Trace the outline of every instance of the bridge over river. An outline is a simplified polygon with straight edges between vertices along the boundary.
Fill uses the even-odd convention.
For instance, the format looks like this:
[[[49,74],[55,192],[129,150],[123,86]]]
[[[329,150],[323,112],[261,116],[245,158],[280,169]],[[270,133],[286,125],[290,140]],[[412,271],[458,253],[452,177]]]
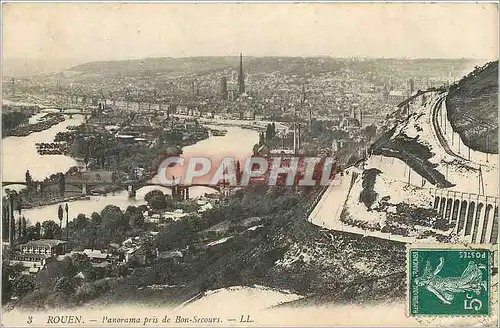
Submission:
[[[128,191],[129,198],[135,198],[138,189],[149,186],[158,186],[171,189],[172,191],[172,196],[181,199],[189,199],[189,189],[195,187],[203,187],[210,188],[220,193],[225,194],[230,190],[231,186],[220,184],[215,185],[206,183],[195,183],[188,185],[181,184],[171,185],[163,184],[149,180],[147,181],[128,181],[120,182],[98,181],[78,180],[66,179],[65,184],[71,186],[81,188],[83,194],[88,194],[92,189],[100,187],[119,187]],[[27,185],[27,181],[2,181],[2,187],[6,187],[10,185]],[[54,185],[58,183],[50,180],[50,182],[43,182],[42,185]]]

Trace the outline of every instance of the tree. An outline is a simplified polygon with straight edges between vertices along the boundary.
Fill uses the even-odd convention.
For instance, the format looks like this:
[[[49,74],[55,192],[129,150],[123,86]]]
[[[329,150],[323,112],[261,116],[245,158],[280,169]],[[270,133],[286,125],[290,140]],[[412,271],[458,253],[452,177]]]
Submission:
[[[138,207],[131,205],[129,205],[125,211],[125,216],[131,215],[137,212],[138,211],[139,211]]]
[[[21,235],[22,237],[26,237],[27,233],[27,222],[24,216],[23,216],[21,220]]]
[[[163,192],[155,189],[147,193],[144,197],[145,201],[149,203],[152,198],[156,196],[160,196],[164,197],[165,196]]]
[[[363,133],[364,137],[368,139],[369,140],[373,139],[375,137],[377,129],[375,125],[374,126],[373,124],[368,126],[363,129]]]
[[[34,226],[29,226],[28,228],[27,226],[25,237],[24,235],[25,240],[29,241],[30,240],[34,240],[38,238],[39,238],[37,232],[36,227]]]
[[[30,191],[33,183],[33,180],[31,175],[28,169],[25,174],[25,178],[26,184],[28,188],[28,191]]]
[[[156,257],[155,247],[154,246],[154,242],[150,239],[146,239],[141,246],[141,248],[145,254],[146,260],[148,263]]]
[[[58,178],[59,192],[61,197],[63,197],[65,193],[65,175],[62,173],[58,173]]]
[[[79,168],[77,166],[73,166],[69,168],[66,173],[68,175],[73,175],[79,172]]]
[[[129,224],[131,228],[142,228],[144,225],[144,218],[143,213],[139,209],[134,206],[130,206],[126,209],[125,213],[125,217]]]
[[[102,223],[100,231],[100,237],[102,238],[102,242],[106,243],[106,244],[113,241],[117,242],[121,241],[126,237],[126,233],[130,228],[129,224],[120,208],[112,205],[108,205],[101,211]]]
[[[5,132],[18,126],[24,121],[28,118],[27,117],[28,113],[19,111],[13,111],[9,112],[2,112],[2,130]]]
[[[60,277],[57,281],[54,287],[54,291],[58,291],[68,295],[74,293],[76,289],[76,284],[72,278],[64,277]]]
[[[22,209],[21,199],[21,195],[19,193],[19,196],[16,202],[16,209],[18,212],[19,216],[21,215]]]
[[[22,235],[22,221],[20,217],[17,221],[17,238],[20,239]]]
[[[14,190],[7,191],[6,189],[6,194],[8,195],[9,209],[9,216],[12,220],[14,220],[13,214],[14,212],[13,211],[17,203],[18,195],[16,191]],[[11,225],[10,221],[8,222],[9,230],[9,236],[15,237],[15,222],[13,221]]]
[[[12,283],[7,272],[8,272],[8,268],[5,264],[2,267],[2,300],[4,303],[10,299],[13,293],[13,290]]]
[[[58,218],[60,222],[59,226],[62,227],[62,223],[64,211],[62,205],[59,205],[58,210]]]
[[[35,239],[40,239],[41,237],[41,226],[40,222],[36,222],[35,227],[35,232],[36,234]]]
[[[7,205],[7,199],[8,198],[4,197],[2,199],[2,235],[4,239],[8,239],[9,233],[9,210]]]
[[[106,267],[106,270],[105,275],[108,277],[118,277],[125,276],[129,273],[129,269],[127,265],[124,265],[113,263],[112,264]]]
[[[91,225],[96,226],[100,225],[102,221],[102,218],[100,214],[96,212],[93,212],[91,215]]]
[[[257,154],[260,147],[260,146],[259,144],[255,144],[253,147],[252,152],[253,150],[253,154]]]
[[[267,124],[266,128],[265,137],[266,140],[271,140],[272,138],[272,129],[271,124]]]
[[[74,141],[72,152],[76,154],[76,156],[79,156],[83,158],[86,169],[87,168],[91,157],[90,154],[90,142],[86,140],[85,141],[85,137],[79,137]]]
[[[71,256],[71,260],[73,265],[76,269],[77,272],[88,270],[91,266],[90,260],[86,254],[77,253],[72,255]]]
[[[77,216],[73,221],[73,226],[75,230],[81,230],[85,228],[89,225],[90,221],[89,220],[84,214],[81,213],[77,215]]]
[[[42,229],[43,231],[42,238],[47,239],[52,239],[56,236],[61,234],[61,229],[59,225],[52,220],[47,220],[49,221],[44,221],[42,224]]]
[[[62,261],[52,261],[48,262],[45,268],[38,273],[37,278],[43,288],[48,288],[53,289],[57,281],[62,277],[66,277],[70,278],[74,276],[77,272],[72,262],[70,257],[66,256]]]
[[[90,226],[90,235],[92,242],[93,246],[95,246],[100,240],[101,235],[99,233],[102,222],[102,218],[100,214],[96,212],[91,213]]]
[[[147,206],[143,204],[144,205],[140,205],[136,208],[142,213],[146,212],[148,209],[148,207]]]
[[[195,234],[192,230],[191,231],[192,227],[187,220],[181,220],[172,222],[168,225],[166,229],[162,230],[157,236],[154,243],[154,248],[157,248],[161,251],[173,249],[182,245],[185,245],[191,241]]]
[[[157,210],[165,209],[167,205],[165,198],[165,196],[156,195],[152,197],[148,203],[148,204],[152,209]]]
[[[12,284],[12,289],[14,296],[22,297],[23,296],[36,289],[37,285],[37,282],[35,277],[31,275],[19,275],[19,276],[15,278]]]
[[[10,299],[13,294],[13,280],[20,276],[23,270],[22,264],[10,265],[9,263],[10,253],[8,250],[4,250],[2,257],[2,287],[2,300],[5,301],[11,300]]]
[[[123,219],[124,217],[123,213],[119,207],[117,206],[111,205],[107,205],[101,212],[101,214],[103,226],[107,224],[110,221],[119,221]]]
[[[68,227],[69,219],[69,207],[67,203],[65,205],[66,221],[66,240],[70,239],[69,238],[69,231]]]

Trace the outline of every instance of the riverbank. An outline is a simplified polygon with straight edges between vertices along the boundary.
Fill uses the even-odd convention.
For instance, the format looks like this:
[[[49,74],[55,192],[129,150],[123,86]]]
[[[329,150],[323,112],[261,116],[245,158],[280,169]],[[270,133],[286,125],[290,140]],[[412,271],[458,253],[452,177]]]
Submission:
[[[43,142],[48,143],[53,142],[55,136],[60,132],[70,132],[69,127],[80,126],[83,122],[83,116],[76,115],[72,118],[66,117],[65,121],[45,131],[34,133],[25,137],[8,137],[3,140],[2,177],[4,181],[25,181],[25,171],[29,170],[33,180],[42,181],[49,176],[58,172],[67,172],[71,167],[80,166],[85,166],[82,156],[74,158],[62,155],[41,156],[37,153],[35,144]],[[197,156],[204,155],[214,157],[230,154],[239,158],[245,158],[252,154],[252,148],[258,141],[259,135],[256,131],[234,127],[223,128],[228,132],[223,136],[209,136],[200,141],[181,141],[183,156]],[[128,191],[109,192],[106,196],[96,196],[92,195],[72,201],[69,212],[71,221],[80,213],[90,216],[94,212],[99,212],[108,205],[115,205],[124,210],[129,206],[138,206],[144,204],[144,195],[150,191],[157,189],[162,191],[166,194],[170,194],[170,189],[157,186],[147,186],[136,190],[136,198],[128,198]],[[64,205],[64,201],[55,204],[52,199],[58,197],[58,187],[55,183],[53,196],[46,200],[49,205],[32,206],[23,210],[22,215],[33,224],[37,222],[41,223],[54,216],[60,203]],[[190,197],[194,198],[216,191],[205,187],[192,187],[190,191]],[[66,186],[66,195],[73,196],[81,195],[81,188]],[[139,157],[146,147],[138,147],[138,151],[131,154]],[[137,161],[144,166],[146,162]],[[213,127],[222,131],[222,128]],[[162,150],[168,150],[166,146]],[[67,192],[74,192],[72,195]],[[125,157],[120,162],[124,162]]]
[[[206,118],[197,118],[201,124],[224,127],[238,127],[244,129],[261,132],[265,130],[268,124],[275,123],[277,130],[283,130],[287,131],[288,129],[287,125],[282,122],[268,121],[246,120],[227,119],[221,118],[212,118],[214,119]],[[191,118],[191,116],[175,114],[173,116],[181,118]]]
[[[24,297],[14,300],[10,308],[45,309],[64,307],[78,310],[84,307],[107,307],[119,304],[142,304],[146,306],[165,306],[170,303],[180,308],[195,309],[213,302],[221,302],[230,296],[243,299],[254,298],[258,307],[270,307],[297,299],[304,295],[326,301],[338,299],[344,300],[357,299],[364,305],[390,298],[397,299],[404,297],[404,246],[395,242],[352,236],[339,232],[325,233],[322,228],[312,225],[303,218],[315,194],[314,190],[304,190],[300,195],[287,189],[273,190],[257,186],[246,191],[245,197],[232,199],[232,205],[222,205],[201,216],[187,216],[181,220],[169,222],[167,228],[154,233],[150,243],[142,244],[145,250],[156,249],[163,255],[155,257],[153,252],[145,252],[150,256],[144,264],[132,263],[126,264],[123,271],[96,270],[95,274],[73,281],[73,289],[57,290],[55,277],[64,270],[63,263],[55,261],[50,264],[50,269],[34,278],[47,288],[30,291]],[[114,225],[128,216],[128,221],[135,224],[134,209],[127,210],[129,214],[123,214],[112,206],[100,214],[101,221],[95,225],[96,234],[105,238],[100,241],[106,244],[111,240],[121,241],[128,232],[116,229]],[[89,242],[92,237],[92,219],[79,220],[79,227],[70,225],[70,242]],[[211,233],[206,233],[230,221],[238,227]],[[360,265],[354,266],[344,260],[355,256]],[[79,269],[66,275],[71,280]],[[173,258],[173,253],[183,255]]]
[[[90,196],[84,195],[79,196],[63,197],[57,198],[53,198],[49,200],[39,200],[33,203],[23,203],[22,205],[22,209],[33,209],[37,207],[47,206],[56,204],[77,201],[86,200],[90,200]]]
[[[8,136],[8,132],[31,123],[31,118],[35,116],[40,109],[39,107],[33,106],[26,106],[10,105],[2,104],[2,137]]]
[[[71,118],[67,117],[64,121],[51,127],[46,130],[29,134],[28,136],[12,136],[2,139],[2,179],[5,181],[25,181],[25,172],[29,170],[33,180],[40,181],[58,172],[65,172],[70,168],[79,164],[70,156],[58,155],[44,156],[37,154],[36,143],[48,143],[53,142],[54,138],[57,133],[67,131],[67,127],[79,125],[84,121],[84,117],[80,115],[76,115]]]
[[[65,119],[63,115],[59,113],[48,113],[38,122],[33,124],[21,125],[14,128],[2,131],[2,137],[7,137],[11,136],[18,137],[24,137],[36,132],[40,132],[48,129],[64,121]]]
[[[58,133],[55,137],[54,142],[66,142],[69,156],[73,158],[79,158],[84,159],[87,170],[105,170],[117,172],[119,176],[128,175],[125,179],[130,180],[135,178],[138,169],[144,172],[154,172],[157,162],[162,160],[167,153],[181,153],[182,148],[193,145],[210,137],[209,129],[195,122],[183,122],[172,120],[161,126],[153,125],[137,129],[134,125],[122,128],[117,134],[108,131],[101,124],[96,128],[95,124],[83,124],[68,131]]]

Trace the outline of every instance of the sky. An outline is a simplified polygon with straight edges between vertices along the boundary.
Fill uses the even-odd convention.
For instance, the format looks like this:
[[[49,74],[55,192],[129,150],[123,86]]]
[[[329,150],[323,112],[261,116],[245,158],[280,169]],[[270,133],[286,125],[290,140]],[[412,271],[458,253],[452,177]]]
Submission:
[[[289,3],[231,4],[211,3],[205,4],[125,3],[9,3],[3,5],[3,58],[45,61],[70,60],[76,63],[100,60],[112,60],[151,57],[171,57],[237,55],[241,52],[249,56],[304,56],[422,58],[469,58],[494,59],[498,57],[498,8],[496,4],[452,3],[321,3],[297,4]]]

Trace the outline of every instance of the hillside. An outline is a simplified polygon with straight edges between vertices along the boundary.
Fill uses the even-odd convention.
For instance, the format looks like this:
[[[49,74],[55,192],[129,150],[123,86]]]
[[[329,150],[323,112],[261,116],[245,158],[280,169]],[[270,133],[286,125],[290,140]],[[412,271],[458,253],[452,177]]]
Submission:
[[[448,109],[448,115],[454,130],[458,132],[466,145],[471,148],[483,152],[494,153],[498,153],[498,61],[488,63],[482,67],[478,68],[466,76],[455,85],[451,87],[446,102]]]
[[[174,269],[170,264],[158,262],[147,269],[148,274],[137,280],[140,285],[161,284],[184,284],[188,290],[201,292],[234,286],[249,286],[258,285],[280,290],[288,290],[295,294],[331,302],[353,300],[364,302],[383,300],[389,296],[395,299],[404,297],[405,248],[403,244],[372,238],[365,238],[333,231],[327,232],[303,219],[305,212],[313,195],[307,192],[301,195],[294,195],[288,192],[275,192],[251,197],[253,202],[259,201],[264,208],[272,206],[274,214],[264,216],[258,225],[238,233],[242,229],[231,229],[219,236],[216,242],[209,247],[186,256],[182,264]],[[113,303],[126,300],[137,292],[117,293],[116,289],[99,301],[106,300]],[[151,302],[150,297],[144,297],[141,302]],[[229,209],[228,216],[233,217],[234,210]],[[239,200],[244,207],[246,196]],[[238,225],[241,220],[234,218],[233,222]],[[127,283],[129,287],[136,283]],[[193,295],[188,293],[186,299]]]
[[[112,76],[125,76],[130,77],[154,74],[155,75],[166,75],[191,74],[198,75],[210,72],[219,71],[230,68],[237,70],[239,65],[239,56],[229,56],[227,57],[198,57],[176,58],[165,57],[161,58],[150,58],[134,60],[116,61],[106,61],[85,63],[71,68],[66,72],[82,74],[100,74],[107,77]],[[324,72],[333,71],[344,66],[342,60],[331,58],[275,57],[243,57],[245,74],[253,74],[268,73],[278,71],[290,74],[304,74],[306,67],[308,71],[317,72]]]
[[[478,193],[478,184],[472,182],[481,181],[482,192],[489,196],[498,196],[498,170],[493,160],[487,165],[478,166],[446,149],[436,134],[433,122],[435,106],[446,94],[442,92],[427,93],[427,99],[424,104],[415,106],[409,115],[394,118],[381,137],[371,145],[362,175],[353,185],[347,198],[340,220],[348,225],[369,230],[394,233],[401,236],[423,239],[434,238],[438,241],[448,241],[453,238],[452,231],[453,224],[442,218],[432,209],[433,203],[432,189],[437,188],[446,188],[451,191]],[[483,107],[483,114],[475,112],[476,117],[485,117],[493,112]],[[489,123],[496,125],[491,117]]]
[[[352,69],[372,71],[379,69],[393,71],[400,69],[411,72],[411,76],[428,75],[430,71],[435,71],[436,66],[451,67],[459,71],[465,69],[472,64],[470,60],[432,60],[420,59],[410,60],[388,59],[349,59],[326,57],[259,57],[243,56],[245,71],[249,73],[258,73],[280,71],[284,73],[301,74],[308,72],[314,73],[331,71],[349,65]],[[192,73],[222,69],[230,67],[237,68],[239,63],[239,56],[222,56],[220,57],[194,57],[176,58],[168,57],[139,59],[135,60],[106,61],[90,62],[72,67],[68,71],[92,73],[108,73],[128,75],[140,72],[149,72],[153,71],[157,73],[168,72],[175,72]]]
[[[369,152],[372,156],[368,160],[365,169],[376,168],[395,179],[418,187],[431,188],[446,188],[457,191],[473,193],[478,193],[478,185],[470,181],[478,181],[480,174],[483,180],[484,194],[494,196],[498,195],[498,170],[494,160],[490,159],[489,165],[483,164],[479,173],[479,167],[465,158],[457,157],[452,152],[448,151],[435,133],[432,113],[434,108],[434,104],[446,94],[439,92],[428,94],[426,103],[412,109],[412,113],[405,118],[393,119],[387,127],[385,133],[371,145]],[[496,119],[498,113],[485,110],[485,115],[492,115],[488,122],[485,118],[483,127],[488,124],[495,127],[492,131],[498,130]],[[473,125],[468,121],[471,125],[465,133],[470,133],[473,129]],[[467,117],[480,117],[480,114],[475,113]],[[491,136],[490,141],[497,138]],[[493,153],[498,151],[491,149]]]
[[[55,82],[64,84],[75,83],[80,83],[92,85],[100,85],[104,82],[114,83],[121,82],[131,83],[143,80],[154,83],[186,76],[201,76],[226,70],[237,72],[239,63],[239,56],[221,56],[219,57],[194,57],[176,58],[168,57],[131,60],[105,61],[90,62],[78,65],[62,72],[40,76],[42,82]],[[458,60],[435,60],[417,59],[413,60],[393,59],[359,59],[324,57],[258,57],[244,56],[243,61],[245,74],[252,75],[275,73],[300,76],[327,73],[339,73],[346,70],[366,73],[369,79],[377,72],[389,72],[394,75],[407,74],[416,77],[438,77],[450,71],[459,72],[468,71],[474,62],[466,59]]]
[[[154,246],[162,252],[178,249],[184,250],[184,256],[178,261],[171,258],[158,257],[145,266],[133,267],[131,271],[123,275],[79,282],[74,292],[55,291],[55,282],[63,275],[69,278],[75,273],[67,270],[68,261],[54,263],[38,277],[45,287],[9,304],[9,308],[71,307],[88,306],[100,307],[115,305],[146,304],[150,306],[177,306],[206,292],[236,286],[264,286],[273,290],[286,290],[300,297],[330,302],[354,300],[365,303],[384,300],[388,297],[392,299],[403,299],[405,292],[405,246],[400,243],[324,230],[308,222],[304,218],[318,190],[304,190],[299,194],[286,190],[268,190],[266,185],[252,192],[238,195],[225,206],[212,209],[202,221],[194,217],[173,223],[166,229],[160,232]],[[227,220],[231,222],[232,227],[218,232],[210,232],[206,228]]]
[[[130,76],[132,75],[153,73],[180,72],[187,74],[220,69],[228,67],[237,67],[239,58],[235,56],[233,57],[200,57],[178,58],[165,57],[161,58],[150,58],[133,60],[111,61],[102,61],[86,63],[72,67],[68,71],[92,74],[119,75]]]

